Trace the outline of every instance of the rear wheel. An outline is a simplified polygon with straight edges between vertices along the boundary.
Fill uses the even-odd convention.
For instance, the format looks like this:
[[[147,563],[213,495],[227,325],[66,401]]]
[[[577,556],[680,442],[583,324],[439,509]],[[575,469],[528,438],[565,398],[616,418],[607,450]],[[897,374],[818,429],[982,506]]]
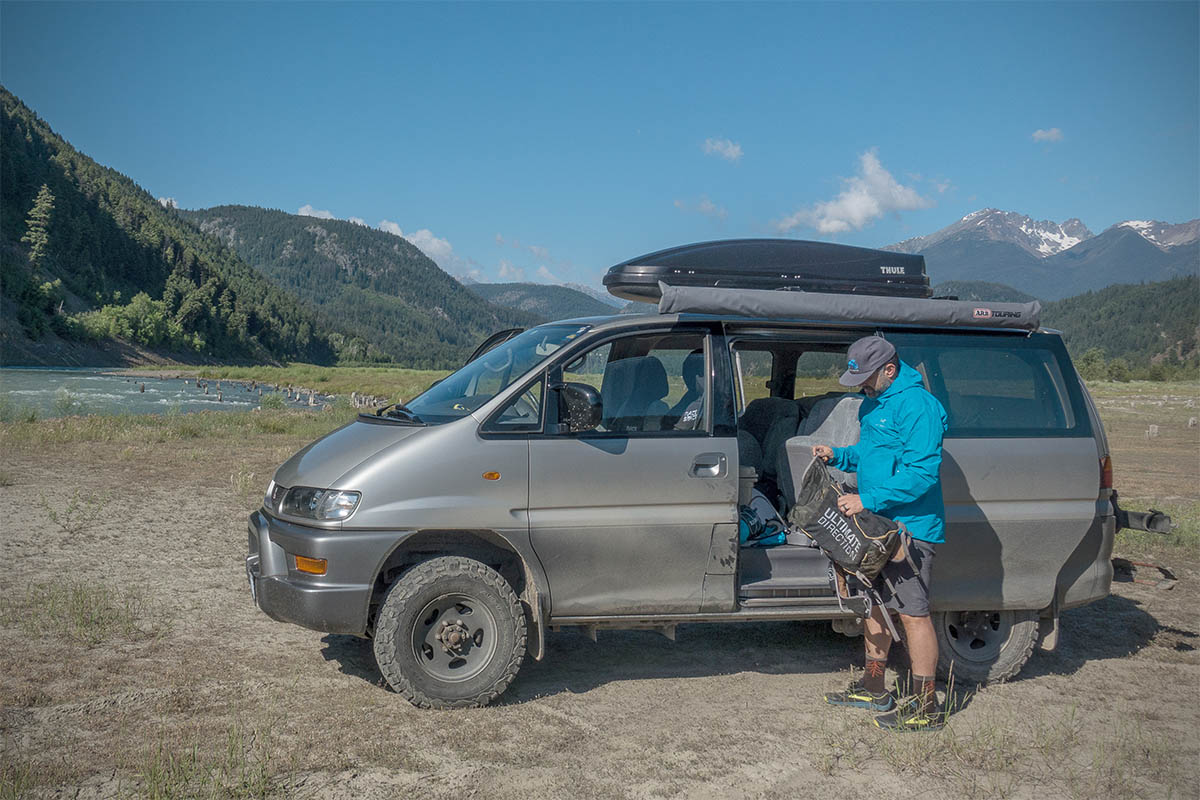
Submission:
[[[939,647],[938,667],[940,675],[946,679],[953,677],[955,681],[981,684],[1004,681],[1016,675],[1032,655],[1038,632],[1038,619],[1035,611],[991,611],[938,612],[932,616]]]
[[[422,562],[403,574],[387,593],[375,624],[374,649],[377,663],[389,685],[415,705],[426,708],[458,708],[484,706],[507,688],[522,665],[526,647],[526,619],[518,598],[503,577],[485,564],[463,557],[441,557]]]

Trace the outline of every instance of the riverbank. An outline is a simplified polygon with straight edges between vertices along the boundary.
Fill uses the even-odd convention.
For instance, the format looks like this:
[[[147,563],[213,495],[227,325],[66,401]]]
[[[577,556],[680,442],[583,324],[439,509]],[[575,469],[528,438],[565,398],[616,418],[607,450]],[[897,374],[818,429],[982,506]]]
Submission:
[[[284,366],[176,366],[170,367],[150,366],[120,371],[131,376],[182,377],[207,380],[236,381],[244,384],[254,382],[324,395],[350,398],[351,394],[364,395],[384,403],[409,400],[424,391],[434,382],[450,374],[449,370],[421,370],[390,366],[331,367],[294,362]]]

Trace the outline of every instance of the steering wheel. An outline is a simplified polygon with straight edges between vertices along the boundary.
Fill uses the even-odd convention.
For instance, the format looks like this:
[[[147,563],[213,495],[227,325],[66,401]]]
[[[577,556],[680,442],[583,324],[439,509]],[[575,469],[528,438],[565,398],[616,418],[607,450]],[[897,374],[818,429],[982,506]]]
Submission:
[[[487,354],[481,359],[483,367],[490,372],[500,372],[510,367],[513,362],[513,350],[509,348],[504,351],[505,358],[502,362],[494,365],[489,357],[495,354]]]

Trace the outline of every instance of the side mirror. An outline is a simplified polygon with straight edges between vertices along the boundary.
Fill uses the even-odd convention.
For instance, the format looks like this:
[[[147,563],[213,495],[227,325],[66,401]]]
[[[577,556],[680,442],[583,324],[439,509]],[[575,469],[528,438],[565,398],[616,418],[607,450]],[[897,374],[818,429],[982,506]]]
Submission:
[[[598,426],[602,418],[602,402],[599,392],[592,386],[582,383],[569,382],[561,384],[557,387],[560,428],[559,433],[576,433],[590,431]]]

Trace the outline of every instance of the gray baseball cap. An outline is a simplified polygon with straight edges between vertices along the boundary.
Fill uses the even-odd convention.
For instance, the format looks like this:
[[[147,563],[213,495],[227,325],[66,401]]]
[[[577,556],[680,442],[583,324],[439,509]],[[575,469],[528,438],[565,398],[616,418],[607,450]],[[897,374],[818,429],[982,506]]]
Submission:
[[[876,371],[894,357],[896,351],[892,344],[880,336],[870,336],[859,339],[850,345],[847,355],[847,369],[838,379],[843,386],[854,387],[861,385]]]

